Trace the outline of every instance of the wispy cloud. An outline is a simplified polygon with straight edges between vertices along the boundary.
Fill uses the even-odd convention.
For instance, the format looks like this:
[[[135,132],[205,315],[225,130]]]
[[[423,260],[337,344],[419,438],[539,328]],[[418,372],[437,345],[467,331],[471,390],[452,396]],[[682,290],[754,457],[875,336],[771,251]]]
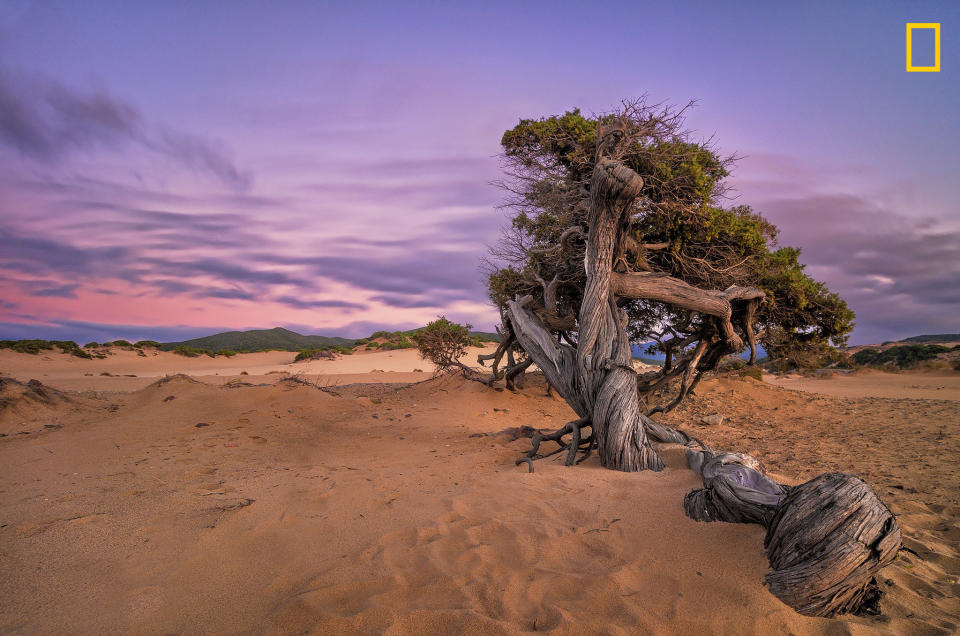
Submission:
[[[165,126],[148,124],[136,107],[102,90],[85,94],[74,90],[55,80],[39,75],[13,71],[0,66],[0,143],[25,158],[42,163],[59,162],[70,155],[100,148],[116,148],[127,145],[137,145],[174,160],[188,169],[209,174],[234,190],[245,191],[251,187],[252,176],[236,166],[223,144],[200,136],[177,131]]]
[[[847,299],[858,315],[856,340],[860,342],[904,336],[937,329],[960,330],[960,231],[933,219],[911,218],[883,208],[860,196],[845,195],[815,195],[762,202],[761,210],[781,229],[781,243],[802,246],[802,261],[808,265],[808,271]]]

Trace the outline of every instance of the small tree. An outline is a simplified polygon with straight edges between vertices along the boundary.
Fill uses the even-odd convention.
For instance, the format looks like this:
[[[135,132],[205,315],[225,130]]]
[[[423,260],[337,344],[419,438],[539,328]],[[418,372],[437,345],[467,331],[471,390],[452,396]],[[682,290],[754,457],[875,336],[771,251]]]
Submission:
[[[436,320],[430,323],[416,334],[416,344],[421,357],[433,363],[437,368],[439,372],[447,372],[453,370],[459,370],[469,377],[475,375],[472,369],[460,362],[460,358],[466,353],[466,348],[471,342],[469,332],[471,325],[461,325],[449,320],[445,316],[441,316]]]

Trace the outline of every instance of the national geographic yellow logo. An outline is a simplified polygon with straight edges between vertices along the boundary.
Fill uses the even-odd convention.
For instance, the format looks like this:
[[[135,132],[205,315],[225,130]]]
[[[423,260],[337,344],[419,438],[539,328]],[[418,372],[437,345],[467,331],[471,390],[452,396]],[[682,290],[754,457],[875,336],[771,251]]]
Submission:
[[[940,72],[940,23],[906,23],[906,72]],[[934,32],[934,66],[914,66],[912,60],[912,32],[916,29],[932,29]]]

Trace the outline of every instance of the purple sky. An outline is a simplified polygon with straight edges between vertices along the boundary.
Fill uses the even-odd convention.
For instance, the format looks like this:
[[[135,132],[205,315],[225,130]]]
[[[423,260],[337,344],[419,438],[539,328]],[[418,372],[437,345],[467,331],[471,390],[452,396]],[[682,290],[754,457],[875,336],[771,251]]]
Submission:
[[[732,8],[726,3],[474,3],[252,3],[61,3],[6,0],[0,14],[0,338],[53,337],[82,341],[122,338],[178,339],[229,329],[286,326],[303,332],[362,337],[375,329],[416,327],[440,314],[490,330],[498,317],[486,299],[478,263],[505,219],[496,209],[499,138],[521,117],[551,115],[575,106],[597,113],[645,92],[652,100],[700,100],[688,124],[705,137],[714,134],[721,150],[745,155],[733,176],[739,202],[752,205],[782,228],[781,243],[801,246],[808,271],[845,297],[859,316],[852,342],[869,342],[935,332],[960,332],[960,174],[955,156],[960,140],[960,3],[760,3]],[[941,22],[942,73],[905,73],[905,22]],[[913,38],[918,64],[933,44],[922,32]]]

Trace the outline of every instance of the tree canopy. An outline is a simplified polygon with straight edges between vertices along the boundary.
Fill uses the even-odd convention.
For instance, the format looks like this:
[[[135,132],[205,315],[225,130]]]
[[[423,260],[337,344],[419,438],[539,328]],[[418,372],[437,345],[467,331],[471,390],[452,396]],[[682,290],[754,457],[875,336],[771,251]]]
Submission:
[[[777,228],[748,205],[729,205],[727,178],[737,158],[720,155],[710,140],[696,141],[683,125],[686,109],[641,100],[625,102],[611,113],[587,116],[578,109],[541,119],[523,119],[502,136],[505,176],[500,185],[509,193],[504,206],[510,213],[510,226],[490,253],[488,285],[490,298],[504,313],[509,300],[530,294],[536,301],[539,316],[561,341],[576,342],[577,320],[587,276],[584,263],[592,178],[599,156],[611,156],[642,178],[642,189],[618,228],[612,274],[643,273],[646,278],[621,279],[621,284],[648,285],[658,277],[673,286],[670,294],[622,293],[617,302],[628,318],[627,333],[633,343],[648,343],[667,357],[665,366],[658,376],[637,379],[642,394],[663,387],[664,380],[684,373],[693,361],[695,377],[715,367],[724,356],[751,348],[755,362],[757,341],[771,357],[785,358],[801,366],[844,344],[854,324],[854,315],[842,298],[805,273],[799,248],[777,245]],[[728,323],[718,324],[697,302],[676,302],[686,291],[685,285],[700,291],[747,287],[762,290],[763,298],[736,306]]]

